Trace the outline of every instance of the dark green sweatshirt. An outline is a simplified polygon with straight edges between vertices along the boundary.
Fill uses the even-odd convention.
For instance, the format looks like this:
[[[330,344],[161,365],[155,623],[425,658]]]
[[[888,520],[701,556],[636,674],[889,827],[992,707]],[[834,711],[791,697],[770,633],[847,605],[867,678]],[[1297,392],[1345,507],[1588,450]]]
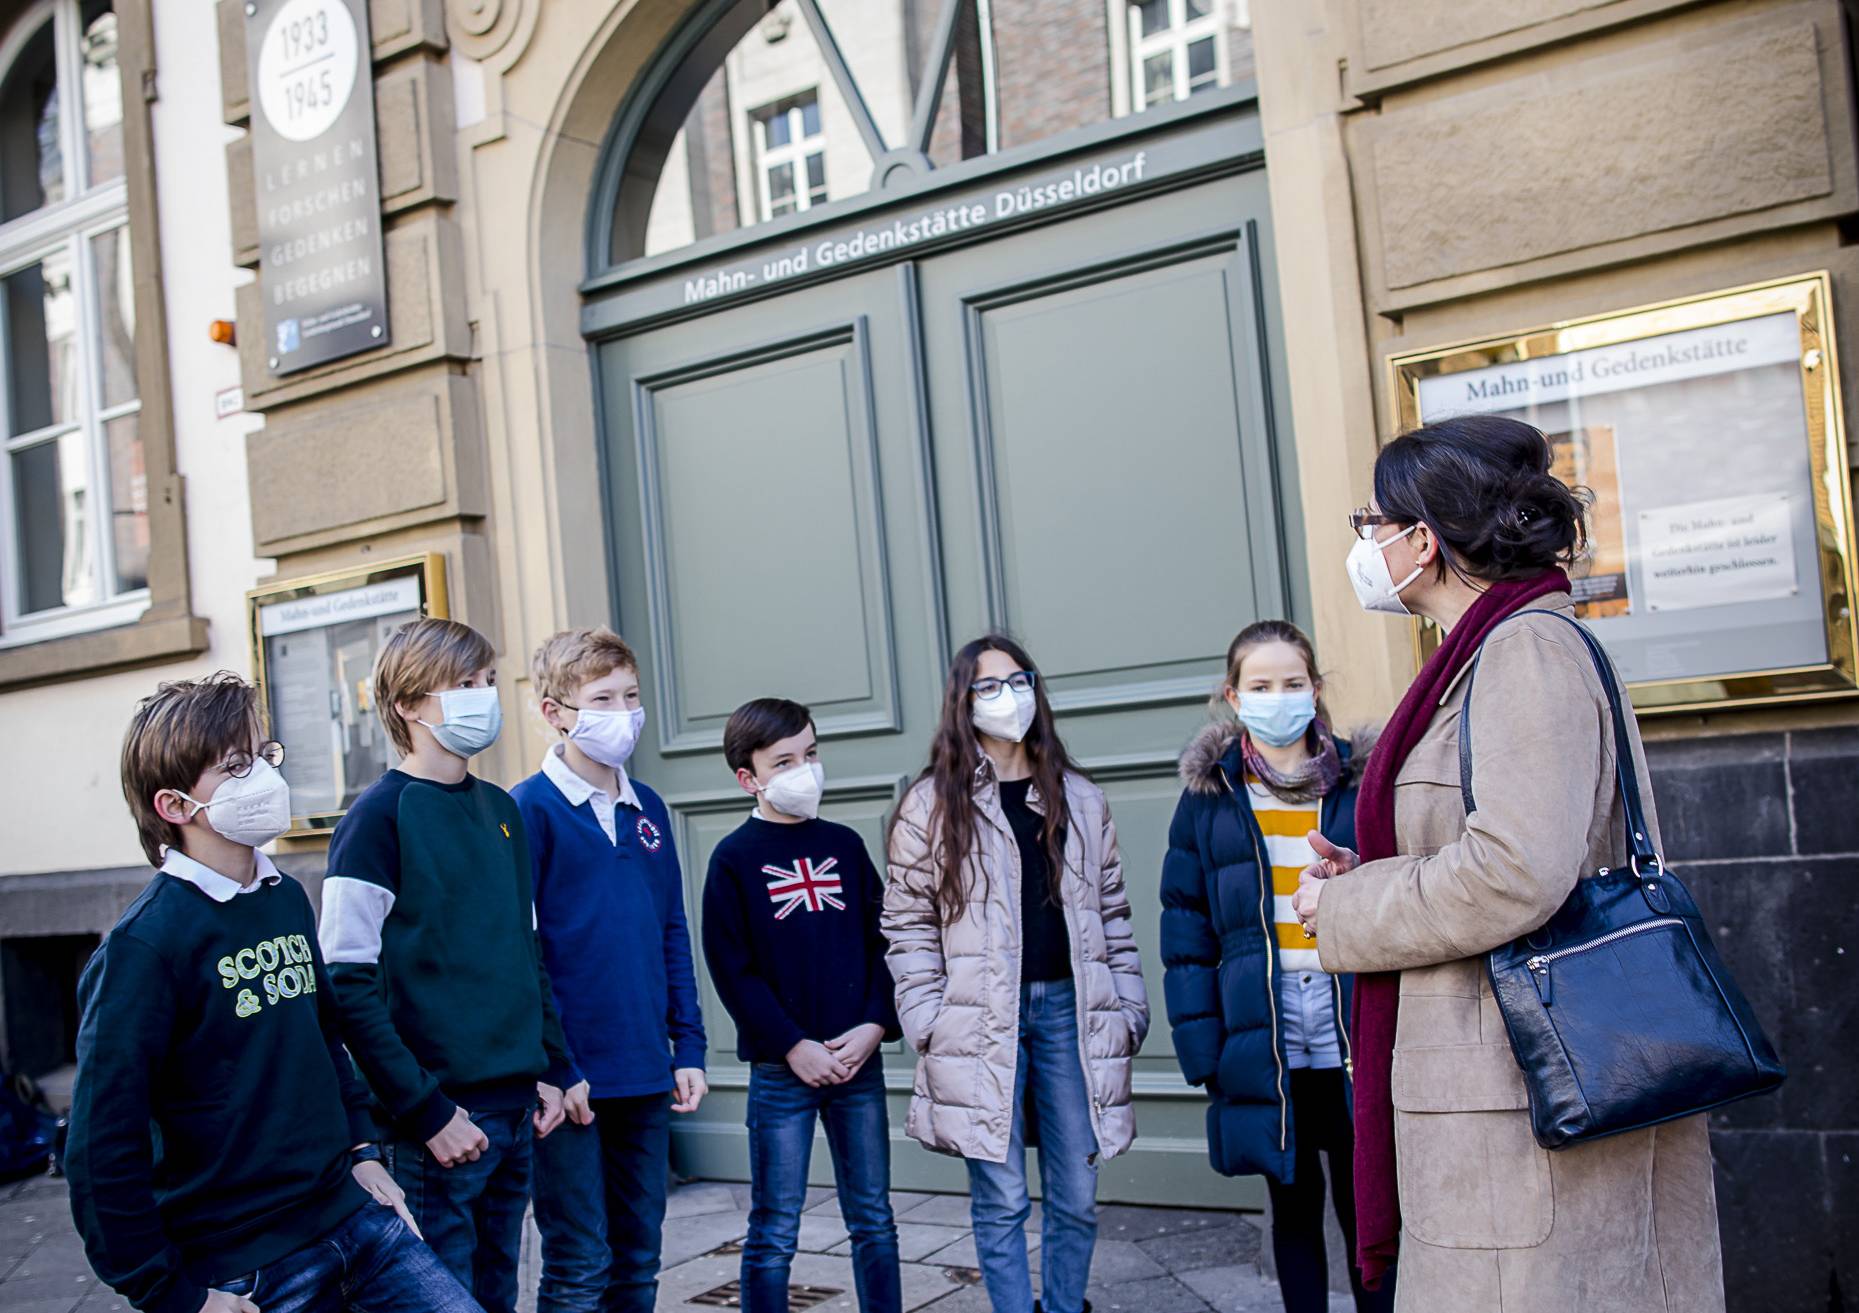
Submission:
[[[535,935],[530,858],[519,810],[508,793],[470,775],[456,785],[425,781],[393,769],[358,797],[333,834],[323,891],[321,943],[340,1004],[348,1047],[389,1123],[400,1137],[424,1142],[444,1127],[459,1104],[472,1112],[512,1110],[534,1104],[536,1081],[564,1082],[570,1067]]]
[[[350,1175],[350,1149],[371,1138],[365,1093],[342,1051],[332,993],[320,959],[313,911],[303,889],[287,876],[219,901],[174,874],[158,873],[93,955],[81,978],[78,1069],[65,1158],[73,1212],[93,1269],[136,1307],[154,1313],[197,1313],[208,1288],[262,1267],[317,1240],[369,1200]],[[260,874],[277,874],[261,856]]]

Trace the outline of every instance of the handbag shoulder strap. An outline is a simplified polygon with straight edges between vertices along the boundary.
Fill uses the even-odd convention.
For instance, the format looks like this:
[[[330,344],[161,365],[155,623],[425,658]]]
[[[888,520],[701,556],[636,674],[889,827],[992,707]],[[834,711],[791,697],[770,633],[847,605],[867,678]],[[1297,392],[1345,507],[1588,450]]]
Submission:
[[[1607,698],[1616,748],[1615,775],[1630,839],[1634,869],[1660,864],[1644,813],[1639,780],[1621,692],[1613,667],[1592,632],[1572,617],[1547,609],[1532,609],[1515,614],[1550,616],[1571,626],[1579,634],[1590,655]],[[1472,783],[1471,725],[1472,688],[1483,649],[1482,642],[1467,671],[1465,695],[1461,705],[1458,745],[1461,794],[1468,818],[1476,809]]]

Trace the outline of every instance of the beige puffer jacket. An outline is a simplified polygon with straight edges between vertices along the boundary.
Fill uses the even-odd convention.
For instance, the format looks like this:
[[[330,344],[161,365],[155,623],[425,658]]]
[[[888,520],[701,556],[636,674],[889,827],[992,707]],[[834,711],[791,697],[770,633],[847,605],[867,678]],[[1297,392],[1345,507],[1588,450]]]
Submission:
[[[940,924],[933,894],[940,874],[929,838],[934,790],[922,780],[904,797],[889,846],[889,877],[882,920],[904,1036],[919,1056],[906,1131],[930,1149],[993,1162],[1006,1160],[1018,1053],[1020,982],[1020,853],[1001,805],[992,764],[985,757],[975,777],[976,849],[963,868],[970,895],[962,917],[946,927]],[[1066,776],[1069,816],[1061,890],[1077,996],[1081,1059],[1091,1095],[1091,1119],[1102,1159],[1127,1150],[1135,1136],[1131,1091],[1132,1060],[1148,1032],[1149,1014],[1137,947],[1134,942],[1114,826],[1103,791],[1080,775]],[[1031,807],[1044,811],[1036,788],[1028,794]]]

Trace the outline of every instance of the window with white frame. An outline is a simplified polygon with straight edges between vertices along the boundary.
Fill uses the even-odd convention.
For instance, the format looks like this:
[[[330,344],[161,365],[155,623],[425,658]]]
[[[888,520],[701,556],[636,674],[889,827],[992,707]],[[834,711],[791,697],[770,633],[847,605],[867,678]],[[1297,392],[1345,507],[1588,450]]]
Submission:
[[[0,436],[0,644],[26,642],[133,620],[147,606],[148,490],[140,437],[134,300],[123,154],[123,105],[117,61],[117,28],[111,0],[40,0],[0,36]]]
[[[808,91],[753,112],[760,213],[763,221],[827,202],[823,137],[817,91]]]
[[[1137,111],[1189,98],[1196,93],[1222,86],[1228,81],[1224,25],[1221,12],[1226,0],[1130,0],[1127,6],[1133,108]]]

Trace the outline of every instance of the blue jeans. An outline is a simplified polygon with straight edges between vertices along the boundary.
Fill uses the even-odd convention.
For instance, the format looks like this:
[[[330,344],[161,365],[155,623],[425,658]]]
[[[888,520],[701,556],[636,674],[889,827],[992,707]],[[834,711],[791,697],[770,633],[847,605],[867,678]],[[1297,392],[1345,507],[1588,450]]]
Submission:
[[[967,1159],[976,1248],[994,1313],[1032,1313],[1033,1299],[1024,1228],[1030,1211],[1026,1165],[1026,1096],[1030,1090],[1037,1122],[1040,1171],[1043,1192],[1042,1277],[1044,1313],[1082,1313],[1096,1235],[1097,1142],[1090,1115],[1090,1095],[1081,1063],[1073,981],[1026,982],[1022,987],[1011,1135],[1004,1164]]]
[[[515,1313],[518,1290],[518,1264],[524,1213],[528,1202],[533,1135],[528,1108],[471,1116],[490,1143],[477,1161],[442,1167],[423,1142],[393,1141],[384,1147],[388,1168],[406,1195],[406,1202],[428,1244],[442,1263],[489,1313]]]
[[[651,1313],[655,1304],[669,1174],[670,1094],[592,1100],[594,1121],[586,1127],[567,1121],[536,1145],[534,1201],[543,1254],[537,1313]]]
[[[851,1238],[855,1285],[862,1313],[898,1313],[902,1305],[897,1233],[889,1200],[889,1129],[881,1059],[875,1054],[851,1080],[838,1086],[809,1087],[784,1064],[758,1063],[752,1069],[746,1121],[749,1133],[752,1202],[741,1265],[742,1313],[787,1313],[790,1269],[797,1245],[817,1116],[824,1123],[842,1217]]]
[[[394,1210],[369,1202],[320,1239],[245,1277],[220,1287],[230,1293],[246,1295],[268,1313],[321,1313],[352,1309],[356,1313],[480,1313],[479,1307],[427,1246],[419,1242]]]

